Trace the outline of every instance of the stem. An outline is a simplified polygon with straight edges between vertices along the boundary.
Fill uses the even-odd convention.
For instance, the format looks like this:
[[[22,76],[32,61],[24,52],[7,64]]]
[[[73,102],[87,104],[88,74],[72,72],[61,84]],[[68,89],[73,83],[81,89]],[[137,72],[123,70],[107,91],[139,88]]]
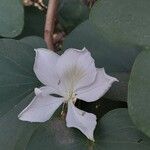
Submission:
[[[58,0],[49,0],[47,13],[46,18],[44,33],[44,39],[47,45],[47,46],[49,49],[54,51],[53,38],[54,29],[55,25],[56,15]]]

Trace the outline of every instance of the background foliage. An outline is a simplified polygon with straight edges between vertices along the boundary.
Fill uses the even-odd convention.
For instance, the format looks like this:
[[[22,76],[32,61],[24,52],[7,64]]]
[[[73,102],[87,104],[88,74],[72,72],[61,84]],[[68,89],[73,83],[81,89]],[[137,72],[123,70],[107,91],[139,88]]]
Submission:
[[[43,37],[46,12],[40,10],[36,7],[32,6],[25,7],[21,0],[1,0],[0,7],[0,88],[0,150],[47,150],[54,149],[58,150],[63,148],[65,150],[85,150],[89,149],[94,150],[124,150],[150,150],[150,112],[150,77],[150,53],[149,49],[150,39],[150,1],[146,0],[97,0],[92,8],[88,5],[85,0],[59,0],[57,15],[57,21],[56,32],[65,32],[66,36],[61,46],[63,51],[68,48],[72,47],[81,49],[85,47],[90,50],[95,60],[97,67],[104,67],[107,73],[119,79],[119,83],[115,83],[101,100],[88,104],[78,99],[77,107],[96,114],[98,118],[98,124],[95,133],[95,138],[96,142],[92,143],[85,138],[78,130],[66,128],[64,120],[60,119],[58,112],[51,120],[45,123],[29,123],[18,120],[17,116],[22,109],[31,101],[34,96],[33,91],[35,87],[41,86],[33,71],[33,66],[35,54],[34,48],[46,47]],[[48,5],[48,0],[44,0],[44,4]]]

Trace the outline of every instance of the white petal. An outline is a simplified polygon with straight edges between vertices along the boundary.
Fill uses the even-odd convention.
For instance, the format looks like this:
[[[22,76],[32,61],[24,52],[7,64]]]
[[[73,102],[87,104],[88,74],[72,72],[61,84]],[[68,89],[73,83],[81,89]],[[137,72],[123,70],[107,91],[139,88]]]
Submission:
[[[51,94],[56,94],[60,96],[62,96],[59,90],[60,89],[56,87],[56,88],[49,86],[44,86],[40,88],[36,88],[34,89],[35,95],[39,95],[39,94],[43,96],[49,96]]]
[[[47,85],[56,86],[58,83],[59,82],[58,77],[56,73],[55,66],[57,61],[59,57],[59,55],[55,53],[54,52],[43,48],[38,48],[40,49],[35,49],[36,53],[35,61],[34,66],[34,71],[38,79],[45,85]]]
[[[44,122],[50,119],[53,114],[60,105],[62,104],[63,100],[62,98],[58,98],[50,96],[42,96],[41,94],[36,96],[35,97],[32,101],[18,116],[20,120],[32,122]]]
[[[89,85],[94,81],[96,74],[96,69],[95,65],[94,60],[91,56],[90,52],[84,48],[83,50],[71,49],[66,50],[59,58],[57,62],[57,67],[56,65],[58,75],[61,80],[60,84],[63,90],[65,89],[66,91],[73,88],[76,89]]]
[[[118,81],[117,79],[106,74],[104,68],[100,68],[102,69],[97,69],[97,73],[95,81],[89,86],[82,88],[78,90],[77,89],[76,95],[77,93],[76,97],[85,101],[90,102],[95,101],[102,97],[110,88],[113,82]]]
[[[94,136],[93,138],[94,130],[95,128],[97,123],[96,120],[96,116],[94,114],[85,112],[80,110],[81,109],[76,108],[73,103],[68,103],[68,110],[66,118],[67,126],[68,127],[74,127],[78,129],[89,139],[93,141],[94,141]]]

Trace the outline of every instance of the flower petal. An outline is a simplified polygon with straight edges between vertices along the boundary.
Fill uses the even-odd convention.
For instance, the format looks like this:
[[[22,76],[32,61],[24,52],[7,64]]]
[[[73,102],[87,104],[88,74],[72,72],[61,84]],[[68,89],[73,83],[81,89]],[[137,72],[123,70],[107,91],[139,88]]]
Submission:
[[[96,120],[96,116],[94,114],[85,112],[75,107],[73,103],[69,102],[71,103],[68,103],[68,110],[66,118],[67,126],[68,127],[74,127],[78,129],[89,139],[93,141],[94,141],[93,133],[97,123]]]
[[[35,97],[32,101],[18,116],[20,120],[32,122],[44,122],[50,119],[53,114],[60,105],[62,104],[63,100],[62,98],[58,98],[50,96],[43,96],[40,94],[36,96]]]
[[[61,84],[60,82],[61,88],[63,90],[68,91],[68,89],[72,89],[72,88],[76,89],[89,85],[94,81],[96,74],[96,69],[95,65],[94,60],[91,56],[90,52],[86,49],[84,48],[83,50],[71,49],[66,50],[59,58],[56,66],[58,75],[61,80]]]
[[[34,89],[35,95],[37,95],[41,94],[43,96],[48,96],[52,94],[56,94],[57,95],[62,96],[59,90],[60,89],[56,87],[56,88],[49,86],[44,86],[40,88],[36,88]]]
[[[77,89],[76,95],[77,93],[76,97],[83,100],[87,102],[90,102],[95,101],[102,97],[109,89],[111,86],[113,82],[118,81],[117,79],[106,74],[104,68],[99,68],[101,69],[97,69],[97,73],[95,81],[89,86],[82,88],[78,90]]]
[[[59,57],[59,55],[55,53],[54,52],[43,48],[38,48],[40,49],[35,49],[36,53],[35,61],[34,66],[34,71],[38,79],[45,85],[47,85],[56,86],[58,83],[59,82],[58,77],[56,73],[55,66],[57,61]]]

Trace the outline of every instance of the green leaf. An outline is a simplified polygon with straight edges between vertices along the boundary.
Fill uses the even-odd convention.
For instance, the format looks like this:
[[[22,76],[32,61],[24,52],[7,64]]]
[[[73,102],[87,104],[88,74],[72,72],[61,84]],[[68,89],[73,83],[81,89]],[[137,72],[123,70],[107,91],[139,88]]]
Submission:
[[[1,150],[18,150],[25,149],[26,146],[31,136],[34,131],[38,126],[37,124],[33,124],[25,122],[20,121],[17,116],[20,112],[21,111],[26,107],[33,97],[34,95],[33,93],[31,94],[25,98],[23,99],[22,97],[22,101],[15,107],[9,110],[5,115],[0,118],[0,129],[1,127],[0,134],[0,140]]]
[[[59,118],[54,118],[45,126],[39,127],[34,133],[27,146],[27,150],[54,150],[52,149],[58,150],[62,150],[63,147],[63,150],[78,150],[76,149],[83,150],[87,150],[88,148],[88,144],[89,142],[87,138],[85,138],[83,134],[79,131],[76,129],[71,128],[67,128],[66,125],[65,120],[63,120]]]
[[[22,30],[24,22],[24,13],[23,6],[21,0],[1,0],[0,3],[0,36],[7,37],[14,37],[20,34]]]
[[[0,39],[0,68],[2,68],[0,71],[0,113],[1,111],[0,116],[2,116],[19,102],[26,96],[33,91],[33,89],[39,85],[40,84],[33,71],[33,66],[35,54],[34,49],[41,45],[41,47],[45,47],[45,43],[41,38],[37,37],[27,37],[19,41],[8,39]]]
[[[2,68],[0,71],[0,98],[1,96],[0,103],[0,109],[1,113],[0,115],[2,115],[18,103],[20,100],[33,91],[33,89],[39,85],[39,82],[35,76],[34,72],[33,71],[33,66],[35,54],[34,50],[32,47],[15,40],[7,39],[1,39],[0,42],[0,68]]]
[[[108,150],[121,150],[119,149],[126,150],[149,150],[150,144],[150,139],[145,136],[139,131],[136,128],[133,124],[129,117],[127,110],[122,108],[123,109],[118,109],[111,111],[104,116],[98,124],[95,132],[96,134],[96,138],[95,149],[93,150],[101,150],[99,149]]]
[[[74,150],[78,149],[83,150],[92,149],[97,150],[101,149],[106,150],[120,150],[120,146],[124,150],[128,149],[131,150],[149,150],[150,143],[150,139],[146,137],[139,131],[136,128],[133,124],[129,117],[128,113],[126,109],[117,109],[112,111],[111,111],[103,117],[99,123],[98,124],[95,133],[95,143],[93,143],[87,140],[77,129],[69,128],[66,127],[64,120],[58,118],[54,118],[46,125],[41,126],[35,130],[26,147],[27,150],[52,150],[50,149],[61,150],[63,146],[63,150]]]
[[[121,84],[115,83],[113,84],[116,86],[113,86],[111,92],[116,92],[111,94],[111,95],[115,95],[111,98],[114,100],[124,100],[126,101],[128,78],[131,69],[135,59],[138,53],[141,51],[140,48],[130,45],[126,45],[120,44],[116,45],[112,43],[110,43],[107,39],[103,37],[100,30],[94,25],[90,22],[86,21],[80,25],[68,35],[64,42],[64,49],[66,49],[71,47],[81,49],[84,47],[91,51],[93,57],[94,57],[96,64],[97,67],[104,67],[107,73],[115,76],[119,79]]]
[[[149,68],[150,62],[150,51],[149,49],[141,52],[139,56],[137,58],[133,67],[129,83],[128,98],[128,100],[129,112],[132,119],[138,128],[150,137],[150,112],[149,114],[150,106],[150,100],[149,102],[150,94],[150,66]]]
[[[40,37],[34,36],[27,36],[29,37],[25,37],[20,40],[20,42],[21,42],[30,46],[34,48],[46,48],[46,44],[44,40]]]
[[[33,91],[35,87],[41,85],[35,75],[33,71],[33,66],[35,55],[34,49],[40,46],[44,48],[45,44],[44,41],[38,37],[27,37],[19,41],[8,39],[0,39],[0,69],[1,67],[0,74],[0,129],[1,127],[0,134],[0,146],[2,150],[17,150],[24,149],[28,142],[33,132],[38,126],[38,124],[31,124],[20,121],[17,116],[32,100],[34,96]]]
[[[70,32],[72,30],[78,25],[85,20],[88,19],[89,15],[89,10],[87,6],[82,2],[84,1],[78,0],[60,0],[59,4],[58,13],[59,20],[61,25],[62,25],[66,32]]]
[[[129,43],[141,45],[149,45],[150,41],[150,16],[149,18],[150,11],[149,7],[150,5],[150,1],[146,0],[99,0],[94,6],[91,11],[90,16],[90,20],[102,31],[103,35],[109,39],[111,41],[118,43]]]
[[[83,150],[92,149],[97,150],[101,149],[106,150],[120,150],[120,146],[124,150],[128,149],[131,150],[149,150],[150,143],[150,139],[143,135],[140,131],[136,129],[129,117],[126,109],[117,109],[110,112],[104,116],[98,124],[95,133],[95,144],[87,140],[82,133],[81,133],[76,129],[71,128],[67,128],[64,120],[59,118],[55,117],[48,122],[43,124],[39,124],[27,123],[18,121],[16,125],[11,128],[7,125],[7,129],[0,131],[1,134],[4,133],[9,129],[8,136],[5,135],[3,140],[5,147],[5,149],[10,148],[9,150],[18,150],[22,149],[31,150],[61,150],[63,146],[63,150],[74,150],[78,149]],[[15,116],[15,113],[10,112],[9,117]],[[9,139],[14,135],[18,135],[12,140]],[[25,104],[24,102],[30,97],[24,99],[24,101],[20,106]],[[5,123],[9,123],[9,119],[5,122]],[[10,142],[7,144],[8,140]]]
[[[88,21],[86,21],[80,25],[73,30],[66,38],[64,42],[63,49],[72,48],[70,47],[81,49],[85,47],[89,50],[91,51],[93,57],[94,57],[96,64],[97,67],[105,67],[106,71],[110,73],[121,72],[130,72],[135,59],[137,55],[141,50],[137,47],[130,45],[122,45],[124,44],[116,45],[114,44],[109,42],[108,39],[104,38],[101,34],[101,31],[94,25],[90,22]]]

